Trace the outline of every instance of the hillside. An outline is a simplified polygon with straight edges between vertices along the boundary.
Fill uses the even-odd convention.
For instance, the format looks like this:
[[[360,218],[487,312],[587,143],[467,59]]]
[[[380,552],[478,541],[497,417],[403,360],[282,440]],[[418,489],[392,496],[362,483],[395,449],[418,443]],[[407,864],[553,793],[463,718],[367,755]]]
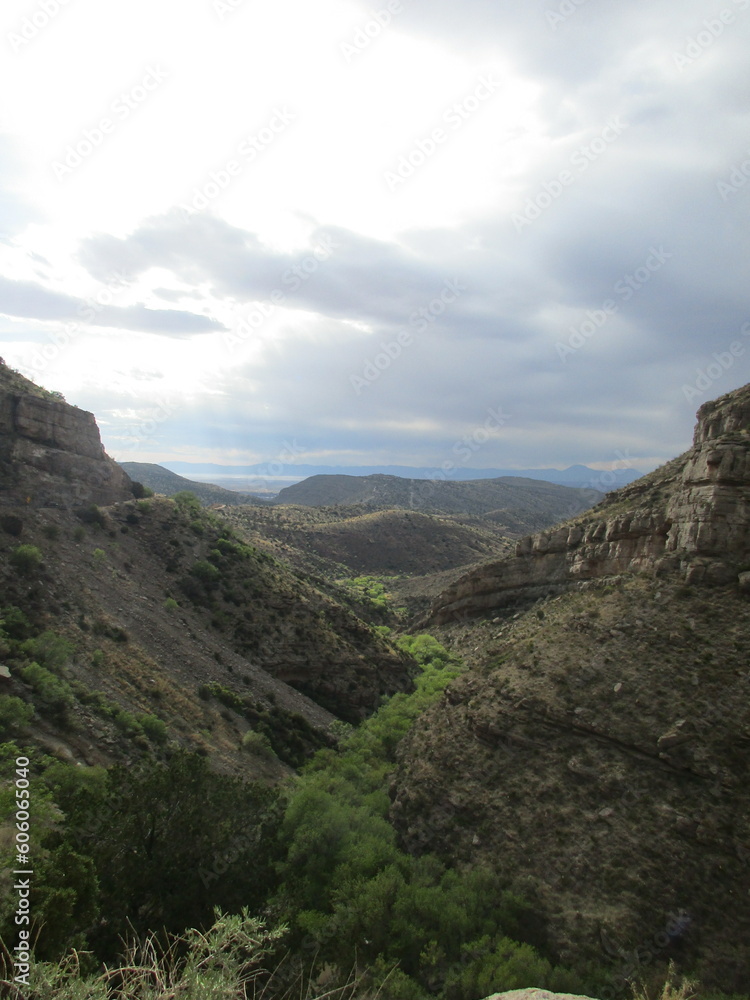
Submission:
[[[338,476],[316,476],[281,490],[274,502],[281,505],[326,506],[341,504],[362,504],[374,510],[402,509],[441,515],[491,515],[498,529],[512,533],[524,533],[560,521],[588,508],[604,496],[596,490],[581,490],[533,480],[507,479],[467,481],[413,480],[381,475],[358,477]]]
[[[465,574],[434,602],[429,628],[472,666],[416,725],[401,747],[399,768],[391,784],[392,817],[410,851],[436,850],[455,864],[489,864],[511,888],[535,902],[555,951],[565,962],[609,961],[613,991],[621,989],[633,955],[648,952],[658,962],[673,958],[698,972],[704,985],[739,991],[750,981],[750,898],[745,891],[750,861],[750,699],[750,611],[747,570],[750,557],[750,386],[701,407],[692,450],[608,498],[603,505],[562,527],[519,542],[515,555]]]
[[[171,497],[181,492],[192,492],[205,505],[223,504],[230,505],[250,505],[262,503],[254,495],[236,492],[210,483],[197,482],[182,477],[158,464],[129,462],[119,462],[120,466],[133,481],[139,482],[156,493]]]
[[[0,451],[10,469],[0,499],[0,617],[14,624],[0,655],[10,674],[0,694],[35,708],[28,734],[57,753],[93,764],[126,758],[148,745],[134,719],[155,716],[166,741],[209,754],[221,768],[278,778],[305,753],[329,740],[327,731],[335,717],[356,721],[371,712],[384,696],[410,687],[414,664],[330,595],[321,592],[265,552],[240,541],[225,524],[191,500],[133,499],[130,480],[103,452],[93,417],[56,399],[42,397],[16,373],[0,381],[0,414],[6,414],[0,432]],[[49,631],[68,644],[38,675],[14,643],[33,639]],[[256,727],[270,738],[273,753],[255,753],[245,734]]]
[[[475,563],[506,550],[510,543],[494,526],[481,518],[437,516],[402,510],[373,511],[363,504],[349,506],[317,507],[282,505],[259,508],[235,508],[222,512],[222,517],[245,532],[261,545],[273,545],[272,551],[300,568],[328,576],[365,574],[372,575],[427,575]]]

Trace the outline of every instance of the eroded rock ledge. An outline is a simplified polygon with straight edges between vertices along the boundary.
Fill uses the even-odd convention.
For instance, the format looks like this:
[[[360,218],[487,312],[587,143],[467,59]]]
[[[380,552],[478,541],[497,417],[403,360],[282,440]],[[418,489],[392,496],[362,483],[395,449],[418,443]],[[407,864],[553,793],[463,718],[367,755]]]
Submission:
[[[73,506],[89,503],[109,504],[132,497],[131,481],[122,469],[105,454],[94,415],[55,398],[10,369],[0,359],[0,505]]]
[[[585,581],[641,572],[682,574],[688,583],[728,584],[736,579],[750,557],[750,385],[700,407],[692,449],[649,475],[612,494],[592,511],[555,529],[524,538],[517,544],[515,555],[475,570],[458,580],[438,598],[429,615],[429,622],[438,625],[508,607],[522,606]]]

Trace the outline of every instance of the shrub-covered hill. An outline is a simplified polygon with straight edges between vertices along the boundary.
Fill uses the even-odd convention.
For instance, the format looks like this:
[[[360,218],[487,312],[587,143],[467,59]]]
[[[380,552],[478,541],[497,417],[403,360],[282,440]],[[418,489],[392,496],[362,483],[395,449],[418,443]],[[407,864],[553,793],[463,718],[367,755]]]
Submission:
[[[299,578],[290,568],[233,535],[232,530],[189,498],[132,500],[104,508],[89,506],[75,514],[63,509],[3,509],[0,519],[0,606],[12,632],[0,645],[0,659],[9,669],[0,694],[35,706],[31,732],[47,745],[94,763],[127,754],[140,730],[127,724],[130,717],[154,716],[166,726],[167,739],[212,755],[235,771],[255,767],[259,773],[279,774],[296,759],[287,742],[303,753],[318,744],[335,717],[356,721],[375,709],[383,696],[409,688],[414,667],[407,654],[397,651],[353,613]],[[32,644],[42,632],[54,633],[68,644],[69,653],[46,665]],[[65,687],[65,697],[48,704],[46,674],[34,677],[29,665],[36,661]],[[270,738],[270,752],[246,734],[253,729]]]

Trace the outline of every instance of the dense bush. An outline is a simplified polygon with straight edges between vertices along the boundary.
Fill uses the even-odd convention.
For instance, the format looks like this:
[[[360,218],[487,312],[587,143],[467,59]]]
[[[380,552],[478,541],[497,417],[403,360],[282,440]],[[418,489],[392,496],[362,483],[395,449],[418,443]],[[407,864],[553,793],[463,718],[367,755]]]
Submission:
[[[10,559],[11,566],[24,576],[31,576],[38,569],[42,562],[43,557],[41,552],[38,547],[31,545],[20,545],[11,552]]]
[[[23,531],[23,523],[22,519],[15,515],[3,515],[0,519],[0,528],[6,533],[14,537],[19,537]]]
[[[1,695],[0,700],[0,737],[4,737],[28,725],[34,715],[34,708],[16,696]]]
[[[21,676],[32,688],[36,696],[36,700],[41,708],[59,716],[64,716],[66,710],[70,708],[75,700],[73,693],[69,684],[35,661],[20,669]]]
[[[77,511],[77,515],[80,520],[87,524],[95,525],[102,528],[106,526],[106,515],[97,505],[92,503]]]
[[[203,509],[201,502],[194,493],[187,491],[180,491],[172,497],[178,508],[183,513],[195,517],[201,513]]]
[[[389,820],[388,775],[394,766],[396,748],[416,717],[437,698],[460,669],[454,658],[433,638],[426,636],[403,639],[400,645],[417,650],[424,668],[413,695],[396,695],[334,751],[321,751],[302,775],[290,797],[281,833],[286,855],[281,865],[282,885],[279,901],[299,940],[309,940],[330,960],[343,965],[351,951],[351,942],[356,940],[363,962],[398,964],[403,977],[412,977],[412,991],[449,989],[451,1000],[476,1000],[474,989],[488,967],[499,976],[492,989],[512,988],[518,968],[535,972],[537,985],[569,982],[529,945],[516,942],[515,937],[540,935],[524,904],[505,890],[493,874],[480,868],[463,871],[450,869],[435,856],[413,857],[402,852]],[[470,948],[480,948],[480,959],[472,959]],[[401,986],[408,994],[408,983],[402,978]]]
[[[206,585],[211,585],[217,583],[221,575],[217,567],[210,562],[206,561],[198,561],[191,567],[191,573],[199,580]]]

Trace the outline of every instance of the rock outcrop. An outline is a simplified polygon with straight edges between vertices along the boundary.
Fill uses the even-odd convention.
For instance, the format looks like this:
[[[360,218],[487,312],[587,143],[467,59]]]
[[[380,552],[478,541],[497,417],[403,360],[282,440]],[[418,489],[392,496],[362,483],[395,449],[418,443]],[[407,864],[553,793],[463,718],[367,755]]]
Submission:
[[[457,865],[487,866],[531,905],[545,927],[549,950],[563,965],[604,967],[606,978],[587,987],[596,997],[628,997],[628,981],[654,977],[671,959],[709,988],[741,993],[750,981],[750,894],[747,890],[750,861],[750,574],[750,386],[702,407],[691,451],[613,495],[587,517],[520,542],[515,556],[467,575],[438,600],[431,624],[439,638],[464,658],[470,667],[416,723],[399,748],[398,768],[391,781],[391,817],[407,849],[418,854],[434,852]]]
[[[750,385],[701,407],[691,450],[649,475],[613,493],[592,511],[553,530],[519,540],[514,556],[479,568],[461,578],[438,598],[429,616],[432,624],[442,624],[508,607],[521,607],[550,594],[559,593],[583,581],[643,572],[654,574],[680,573],[686,581],[724,584],[736,579],[750,557]]]
[[[105,454],[93,414],[67,404],[10,369],[0,360],[0,505],[43,507],[48,506],[80,506],[88,503],[107,504],[132,497],[132,484],[125,472]]]
[[[553,993],[549,991],[540,989],[522,989],[496,994],[486,1000],[593,1000],[593,998],[584,997],[567,994]]]

